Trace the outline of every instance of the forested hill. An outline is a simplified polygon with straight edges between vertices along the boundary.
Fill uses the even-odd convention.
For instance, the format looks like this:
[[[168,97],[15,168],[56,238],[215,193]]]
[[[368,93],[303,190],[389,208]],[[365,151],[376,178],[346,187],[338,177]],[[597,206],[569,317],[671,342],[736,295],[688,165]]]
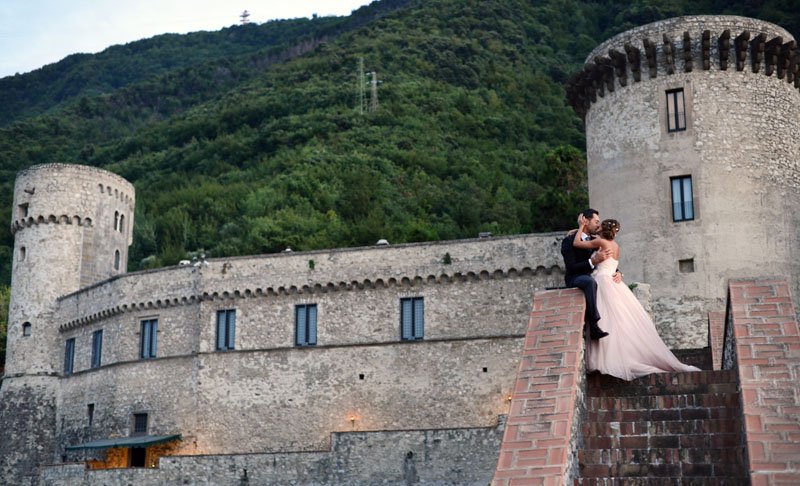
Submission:
[[[0,78],[0,126],[56,109],[81,97],[110,93],[140,81],[172,73],[172,78],[183,78],[177,83],[192,88],[202,81],[202,73],[210,68],[217,68],[223,73],[216,76],[214,90],[229,88],[273,62],[296,55],[319,40],[328,40],[343,32],[353,29],[407,4],[409,0],[391,0],[381,2],[369,8],[358,9],[348,17],[321,17],[281,20],[258,24],[237,25],[213,32],[197,32],[184,35],[166,34],[122,45],[112,46],[97,54],[74,54],[30,73]]]
[[[587,203],[582,122],[564,102],[564,83],[598,42],[629,27],[685,13],[730,13],[764,18],[797,32],[799,23],[790,1],[729,1],[421,0],[386,0],[363,8],[350,17],[276,22],[261,26],[235,26],[213,33],[161,37],[109,49],[100,54],[75,56],[40,71],[0,80],[2,96],[26,101],[0,104],[0,120],[16,120],[0,130],[0,205],[6,222],[10,221],[13,181],[16,171],[41,162],[72,162],[104,167],[134,182],[139,196],[129,270],[172,264],[196,251],[219,256],[372,244],[381,237],[393,243],[471,237],[482,231],[504,234],[558,229],[569,226],[577,209]],[[368,84],[363,110],[357,107],[360,58],[367,72],[377,72],[377,109],[370,109]],[[12,236],[4,231],[0,240],[0,281],[9,282]]]

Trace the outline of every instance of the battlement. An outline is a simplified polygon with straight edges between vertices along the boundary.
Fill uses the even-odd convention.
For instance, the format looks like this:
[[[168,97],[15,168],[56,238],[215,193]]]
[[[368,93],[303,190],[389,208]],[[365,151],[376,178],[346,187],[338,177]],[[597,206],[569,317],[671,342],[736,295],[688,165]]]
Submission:
[[[584,68],[572,77],[567,86],[567,99],[580,116],[585,116],[592,104],[610,92],[628,86],[629,82],[637,83],[682,72],[687,73],[698,71],[744,71],[776,77],[800,90],[800,52],[793,37],[784,29],[768,22],[736,16],[685,16],[648,24],[625,32],[606,41],[591,52],[587,58]]]

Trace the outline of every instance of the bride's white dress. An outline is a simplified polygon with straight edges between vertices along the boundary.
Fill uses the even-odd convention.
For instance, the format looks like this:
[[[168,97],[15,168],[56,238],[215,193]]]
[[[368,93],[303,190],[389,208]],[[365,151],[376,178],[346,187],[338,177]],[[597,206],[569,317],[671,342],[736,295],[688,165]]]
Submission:
[[[652,321],[635,296],[625,283],[614,283],[612,276],[616,270],[619,261],[609,258],[597,265],[593,274],[597,284],[597,306],[601,318],[598,325],[610,335],[598,340],[592,340],[587,351],[587,362],[589,371],[597,371],[626,380],[631,380],[644,375],[674,371],[700,371],[699,368],[681,363],[673,354],[661,339]]]

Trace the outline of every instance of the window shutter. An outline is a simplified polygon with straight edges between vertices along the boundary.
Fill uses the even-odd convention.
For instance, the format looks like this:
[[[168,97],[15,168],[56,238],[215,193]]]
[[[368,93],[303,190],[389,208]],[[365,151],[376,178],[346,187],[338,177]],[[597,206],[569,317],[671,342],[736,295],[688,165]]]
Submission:
[[[307,344],[306,323],[306,311],[305,306],[300,305],[296,307],[296,345],[303,345]]]
[[[149,353],[150,349],[149,347],[150,339],[150,330],[149,321],[142,321],[141,328],[141,342],[140,357],[145,358],[149,357]]]
[[[422,339],[424,334],[424,300],[421,298],[419,298],[414,300],[414,338],[418,339]]]
[[[226,335],[225,326],[225,311],[218,311],[217,314],[216,339],[216,349],[221,350],[225,349],[225,339]]]
[[[693,210],[693,205],[692,186],[691,177],[686,177],[682,179],[683,187],[683,198],[684,208],[683,213],[684,219],[689,220],[694,219]]]
[[[315,345],[317,341],[317,305],[309,305],[308,308],[308,337],[307,335],[308,344]]]
[[[157,336],[158,320],[152,320],[151,339],[151,350],[150,357],[157,357]]]
[[[413,321],[413,307],[411,299],[401,299],[401,339],[412,339],[413,335],[413,327],[412,329]]]
[[[227,349],[234,349],[235,337],[235,310],[230,310],[226,312],[227,316]]]

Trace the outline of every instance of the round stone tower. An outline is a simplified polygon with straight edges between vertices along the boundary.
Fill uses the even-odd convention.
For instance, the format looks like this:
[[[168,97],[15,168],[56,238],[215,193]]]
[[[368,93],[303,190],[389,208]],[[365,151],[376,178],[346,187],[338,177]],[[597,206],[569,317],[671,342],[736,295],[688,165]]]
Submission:
[[[13,480],[14,484],[25,484],[36,471],[36,465],[54,461],[55,409],[59,378],[65,374],[66,342],[60,336],[58,322],[54,322],[53,315],[59,297],[126,271],[128,247],[131,243],[134,208],[134,187],[119,176],[97,168],[64,164],[46,164],[32,167],[18,174],[15,184],[11,229],[15,239],[7,335],[7,357],[3,386],[0,390],[0,477]]]
[[[650,282],[657,323],[666,342],[673,347],[699,347],[707,345],[707,311],[723,310],[727,279],[737,276],[792,275],[795,295],[800,295],[800,168],[800,86],[798,53],[793,37],[779,26],[753,19],[729,16],[688,16],[656,22],[619,34],[597,47],[588,57],[584,69],[571,80],[567,95],[575,110],[585,117],[590,202],[605,217],[620,220],[621,269],[627,281]]]

